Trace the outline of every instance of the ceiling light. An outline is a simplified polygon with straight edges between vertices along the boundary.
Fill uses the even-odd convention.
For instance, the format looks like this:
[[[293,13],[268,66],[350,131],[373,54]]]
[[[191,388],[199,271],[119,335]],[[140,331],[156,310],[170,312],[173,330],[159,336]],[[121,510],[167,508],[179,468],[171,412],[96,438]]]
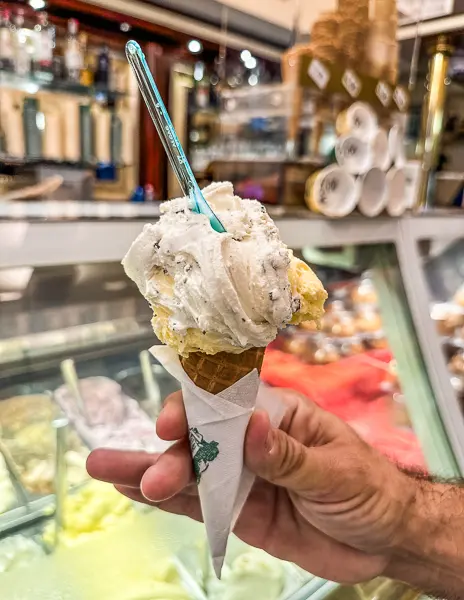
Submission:
[[[193,39],[188,42],[187,47],[189,51],[193,54],[197,54],[201,52],[203,49],[202,43],[199,40]]]
[[[257,65],[257,60],[252,55],[250,58],[245,61],[245,67],[248,69],[254,69]]]
[[[251,58],[252,58],[252,55],[250,51],[248,50],[243,50],[240,55],[241,60],[244,62],[245,62]]]
[[[35,10],[42,10],[44,7],[45,9],[46,4],[45,0],[29,0],[29,5]]]
[[[120,26],[120,30],[124,32],[128,32],[131,30],[131,26],[129,23],[125,22],[122,22]]]

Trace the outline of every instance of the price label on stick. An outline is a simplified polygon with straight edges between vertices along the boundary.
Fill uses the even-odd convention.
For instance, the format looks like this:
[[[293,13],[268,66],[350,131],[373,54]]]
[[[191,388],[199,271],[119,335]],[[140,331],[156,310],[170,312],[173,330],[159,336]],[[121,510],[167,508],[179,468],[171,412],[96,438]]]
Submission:
[[[347,69],[344,74],[342,79],[342,83],[346,90],[347,90],[351,97],[356,98],[358,97],[362,89],[362,85],[360,80],[354,71]]]
[[[376,90],[376,94],[379,100],[385,108],[390,105],[392,98],[392,92],[389,86],[385,82],[381,81],[377,85]]]
[[[324,65],[324,64],[317,59],[313,59],[310,64],[308,70],[308,74],[313,81],[315,82],[319,89],[324,90],[327,86],[330,80],[330,73],[328,69]]]
[[[408,104],[408,96],[406,92],[403,88],[399,87],[397,87],[393,95],[393,98],[399,110],[402,112],[407,108]]]

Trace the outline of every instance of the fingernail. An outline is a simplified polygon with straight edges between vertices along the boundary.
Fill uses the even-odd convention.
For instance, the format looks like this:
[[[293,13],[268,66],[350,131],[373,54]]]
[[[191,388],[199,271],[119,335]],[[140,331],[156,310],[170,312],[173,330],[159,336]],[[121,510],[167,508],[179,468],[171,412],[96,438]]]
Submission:
[[[143,496],[147,501],[152,502],[156,501],[156,499],[152,498],[147,494],[145,493],[144,488],[144,477],[143,475],[140,485],[140,490]]]

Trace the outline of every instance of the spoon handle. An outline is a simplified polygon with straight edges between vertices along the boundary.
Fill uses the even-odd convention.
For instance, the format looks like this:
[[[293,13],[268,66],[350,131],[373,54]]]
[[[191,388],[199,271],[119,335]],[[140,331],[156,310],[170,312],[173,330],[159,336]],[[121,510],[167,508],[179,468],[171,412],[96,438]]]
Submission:
[[[177,136],[147,63],[142,50],[138,43],[134,41],[129,41],[126,46],[126,52],[127,58],[136,76],[139,87],[150,114],[155,125],[176,176],[185,196],[191,196],[191,189],[198,186]]]
[[[151,73],[140,45],[131,39],[126,45],[126,53],[127,59],[136,77],[138,85],[155,126],[160,137],[172,167],[181,187],[183,194],[190,199],[192,211],[207,215],[213,228],[220,233],[225,232],[225,229],[204,198],[189,164],[155,82]]]

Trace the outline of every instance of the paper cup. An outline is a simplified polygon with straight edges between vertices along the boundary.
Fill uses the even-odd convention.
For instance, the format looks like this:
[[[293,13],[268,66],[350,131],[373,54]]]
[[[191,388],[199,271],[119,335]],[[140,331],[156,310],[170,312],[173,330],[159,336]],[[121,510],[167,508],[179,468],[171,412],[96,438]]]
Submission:
[[[401,216],[407,209],[408,205],[408,199],[406,195],[406,176],[404,170],[394,167],[386,174],[387,188],[387,211],[390,216],[395,217]]]
[[[386,131],[383,129],[379,129],[373,137],[371,141],[371,148],[373,156],[373,167],[376,167],[386,172],[390,167],[392,161],[390,157],[389,138]]]
[[[333,218],[340,218],[346,216],[352,212],[356,206],[359,198],[359,183],[347,171],[335,165],[332,165],[320,171],[309,178],[307,182],[305,198],[308,206],[311,210]]]
[[[159,345],[151,348],[150,352],[182,386],[183,398],[189,429],[189,439],[193,461],[197,468],[198,492],[214,569],[219,579],[230,534],[251,490],[255,477],[245,466],[243,457],[245,433],[251,416],[256,407],[267,411],[273,427],[278,427],[285,411],[277,396],[262,388],[257,370],[253,371],[219,394],[214,395],[196,386],[186,374],[175,351],[171,348]]]
[[[378,128],[378,120],[376,114],[370,106],[360,102],[356,102],[338,117],[336,126],[338,135],[342,135],[353,134],[364,140],[369,140],[374,136]]]
[[[358,208],[361,213],[368,217],[376,217],[385,209],[387,202],[387,185],[385,173],[377,167],[370,170],[360,181],[361,190],[360,191],[360,198],[358,204]]]
[[[335,151],[338,164],[345,169],[351,174],[356,175],[364,174],[372,167],[373,161],[373,154],[369,143],[353,135],[347,135],[341,137],[336,144]]]
[[[398,124],[393,126],[390,130],[388,138],[389,150],[390,156],[395,166],[399,168],[403,168],[406,164],[405,141],[404,129]]]

